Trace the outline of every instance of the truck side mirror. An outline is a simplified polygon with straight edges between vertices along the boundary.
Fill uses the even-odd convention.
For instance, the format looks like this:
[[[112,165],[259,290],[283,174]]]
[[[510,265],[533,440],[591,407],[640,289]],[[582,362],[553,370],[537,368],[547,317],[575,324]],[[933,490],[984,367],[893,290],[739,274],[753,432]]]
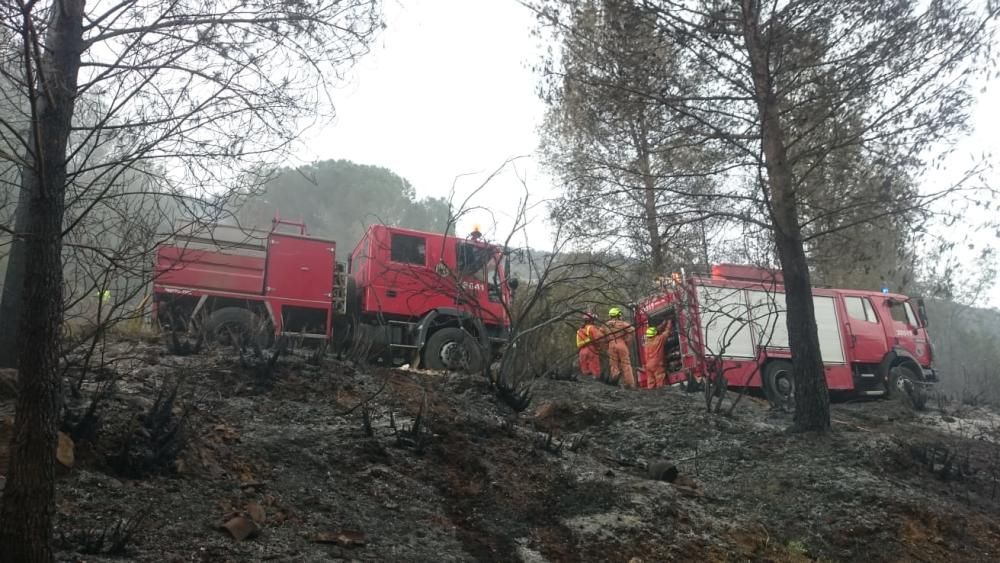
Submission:
[[[507,284],[510,290],[512,291],[516,291],[519,286],[519,280],[516,276],[507,280]]]

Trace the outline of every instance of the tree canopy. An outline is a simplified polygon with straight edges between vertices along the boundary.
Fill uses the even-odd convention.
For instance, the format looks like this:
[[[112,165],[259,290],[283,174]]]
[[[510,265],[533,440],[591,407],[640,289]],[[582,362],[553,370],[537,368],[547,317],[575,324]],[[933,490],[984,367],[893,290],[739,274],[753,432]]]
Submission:
[[[345,160],[326,160],[295,168],[282,168],[268,181],[262,194],[247,202],[240,214],[240,222],[245,227],[267,228],[276,214],[283,218],[304,221],[311,234],[333,239],[338,242],[341,252],[350,251],[371,224],[383,224],[430,231],[443,232],[447,226],[449,215],[448,202],[442,198],[427,197],[418,199],[413,186],[404,178],[384,167],[360,164]]]

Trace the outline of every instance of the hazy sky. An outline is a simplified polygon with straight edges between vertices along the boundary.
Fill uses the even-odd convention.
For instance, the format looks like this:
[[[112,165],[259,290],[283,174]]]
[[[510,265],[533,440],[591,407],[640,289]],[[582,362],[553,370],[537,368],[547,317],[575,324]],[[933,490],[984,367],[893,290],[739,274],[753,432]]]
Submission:
[[[447,197],[457,176],[474,173],[457,181],[459,201],[486,175],[510,157],[532,154],[538,147],[537,131],[545,108],[536,95],[538,76],[530,67],[538,62],[541,50],[531,32],[535,24],[533,15],[514,0],[385,0],[384,13],[387,27],[373,46],[372,52],[358,64],[336,96],[337,118],[331,126],[312,132],[299,156],[303,160],[338,158],[384,166],[407,178],[420,194]],[[924,188],[934,190],[958,177],[970,161],[970,155],[991,152],[1000,158],[1000,110],[992,100],[998,90],[995,85],[979,95],[972,136],[959,143],[941,171],[927,172]],[[523,189],[514,174],[509,172],[496,179],[473,203],[493,210],[500,224],[500,234],[505,234]],[[554,196],[554,187],[539,169],[534,156],[519,160],[516,166],[525,175],[535,203]],[[548,245],[548,230],[544,224],[544,207],[535,207],[530,243],[535,247]],[[482,213],[458,224],[461,233],[478,221],[488,228],[493,221]],[[981,243],[996,244],[996,238],[984,234]],[[1000,304],[1000,286],[993,293],[993,304]]]
[[[482,178],[512,157],[532,154],[538,146],[536,131],[545,108],[535,94],[537,78],[528,66],[537,62],[536,41],[529,36],[534,21],[530,12],[512,0],[387,0],[384,10],[387,27],[369,53],[353,71],[348,85],[340,90],[335,102],[338,116],[333,125],[313,135],[300,159],[344,158],[361,163],[382,165],[410,180],[419,195],[447,197],[457,176],[470,173],[478,175],[457,180],[459,201],[481,182]],[[503,214],[513,214],[523,189],[512,170],[498,178],[472,204],[492,209],[504,221]],[[517,160],[516,166],[526,177],[536,203],[551,194],[550,181],[538,176],[535,158]],[[461,232],[478,220],[486,229],[493,221],[483,213],[458,224]],[[536,209],[533,238],[544,237],[541,207]],[[509,229],[509,218],[501,228]]]

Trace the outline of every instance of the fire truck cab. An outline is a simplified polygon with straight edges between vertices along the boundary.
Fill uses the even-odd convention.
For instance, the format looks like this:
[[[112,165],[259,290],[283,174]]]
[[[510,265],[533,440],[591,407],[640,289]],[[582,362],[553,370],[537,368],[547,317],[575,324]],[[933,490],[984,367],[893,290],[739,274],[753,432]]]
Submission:
[[[663,291],[640,304],[635,314],[638,328],[660,325],[669,319],[674,331],[667,340],[665,363],[668,383],[695,383],[707,377],[725,376],[728,386],[761,389],[772,403],[787,403],[794,392],[786,321],[784,291],[780,271],[726,264],[714,266],[710,275],[674,276],[663,284]],[[932,366],[933,350],[926,328],[928,322],[922,300],[899,294],[849,289],[813,288],[813,301],[822,356],[828,386],[830,390],[872,396],[906,392],[920,407],[926,399],[926,388],[938,379]],[[636,343],[641,353],[642,341]]]
[[[488,358],[478,358],[473,348],[462,343],[473,338],[481,349],[496,355],[506,340],[509,324],[506,313],[511,289],[507,281],[507,259],[501,248],[484,242],[476,229],[467,239],[382,225],[372,225],[355,247],[349,261],[348,313],[356,333],[390,349],[393,356],[436,369],[445,369],[464,364],[479,366]],[[422,351],[422,356],[414,357],[413,351]]]

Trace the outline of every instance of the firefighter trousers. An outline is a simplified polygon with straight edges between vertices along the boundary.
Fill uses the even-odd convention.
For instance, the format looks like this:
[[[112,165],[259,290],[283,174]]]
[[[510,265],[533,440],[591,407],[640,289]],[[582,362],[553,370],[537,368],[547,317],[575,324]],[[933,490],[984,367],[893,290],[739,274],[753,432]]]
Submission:
[[[646,384],[648,388],[653,388],[660,387],[664,385],[666,373],[662,362],[649,362],[646,367],[647,379]]]
[[[594,346],[588,345],[579,349],[579,360],[581,373],[586,376],[591,376],[595,378],[600,378],[601,370],[600,358],[597,351]]]
[[[624,341],[614,341],[610,343],[608,351],[611,374],[612,378],[616,379],[620,377],[626,387],[633,388],[636,386],[631,364],[631,360],[628,347]]]

